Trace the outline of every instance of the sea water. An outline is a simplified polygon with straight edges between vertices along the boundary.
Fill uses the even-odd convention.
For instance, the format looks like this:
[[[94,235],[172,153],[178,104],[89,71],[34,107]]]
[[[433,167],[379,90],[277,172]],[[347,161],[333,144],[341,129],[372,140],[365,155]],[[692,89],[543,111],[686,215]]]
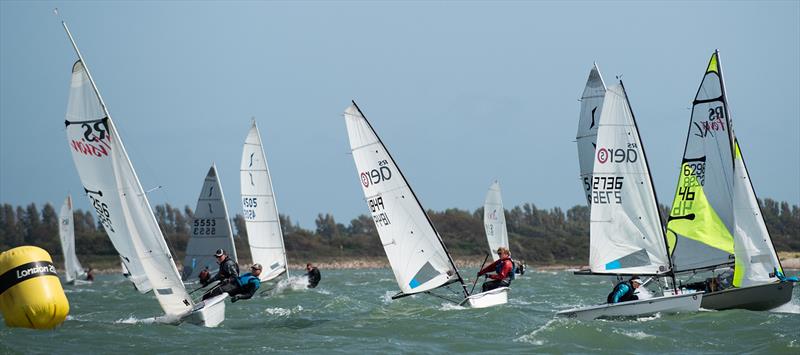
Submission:
[[[293,279],[262,285],[263,297],[227,304],[226,319],[219,328],[206,328],[188,324],[177,326],[152,323],[153,317],[164,314],[152,294],[140,294],[120,275],[98,275],[92,285],[64,286],[70,305],[70,316],[55,330],[41,331],[0,326],[0,353],[48,354],[105,353],[232,353],[277,352],[300,353],[501,353],[707,353],[800,353],[800,292],[795,289],[792,301],[775,312],[756,312],[744,310],[711,311],[647,316],[628,319],[583,321],[555,318],[555,313],[560,310],[604,302],[612,286],[607,277],[576,276],[566,271],[530,271],[513,282],[508,305],[479,309],[467,309],[439,298],[423,295],[391,300],[398,289],[390,269],[365,269],[361,270],[322,270],[322,280],[316,289],[306,289],[300,271],[292,270]],[[440,295],[456,298],[457,294],[444,292]]]

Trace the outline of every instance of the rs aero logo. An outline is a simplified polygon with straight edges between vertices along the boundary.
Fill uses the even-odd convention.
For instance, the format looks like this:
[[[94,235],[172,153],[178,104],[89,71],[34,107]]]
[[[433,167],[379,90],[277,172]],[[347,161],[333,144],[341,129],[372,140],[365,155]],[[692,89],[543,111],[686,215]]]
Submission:
[[[83,129],[83,136],[80,140],[72,139],[70,144],[75,151],[85,155],[99,157],[108,156],[111,149],[110,144],[111,136],[108,131],[108,127],[104,119],[94,122],[81,124],[81,129]]]
[[[361,181],[365,188],[379,183],[383,181],[391,180],[392,174],[391,170],[386,166],[381,166],[381,167],[360,173],[360,177]]]
[[[612,148],[602,147],[597,149],[596,158],[599,163],[604,164],[607,162],[616,163],[632,163],[638,161],[637,143],[628,143],[627,148]]]

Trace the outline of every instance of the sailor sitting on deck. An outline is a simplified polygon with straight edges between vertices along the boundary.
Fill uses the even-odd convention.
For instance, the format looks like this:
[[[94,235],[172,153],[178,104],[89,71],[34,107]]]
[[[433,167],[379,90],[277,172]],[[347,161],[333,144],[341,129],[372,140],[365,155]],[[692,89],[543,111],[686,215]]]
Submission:
[[[616,303],[637,300],[639,299],[637,295],[634,294],[635,290],[642,285],[641,279],[637,276],[633,276],[629,281],[625,282],[621,282],[616,285],[611,293],[607,297],[607,303]]]
[[[214,255],[220,265],[218,273],[202,285],[205,287],[210,283],[219,280],[219,284],[203,295],[202,299],[204,300],[224,293],[229,293],[239,287],[238,276],[239,278],[239,267],[237,263],[229,257],[223,249],[218,249]]]
[[[251,273],[246,273],[239,277],[239,287],[231,292],[231,302],[235,302],[242,299],[249,299],[253,297],[260,286],[260,279],[259,277],[262,271],[262,266],[258,263],[251,265]]]
[[[478,277],[493,271],[496,273],[488,276],[491,280],[482,284],[482,292],[484,292],[501,287],[508,287],[514,278],[515,269],[513,260],[511,259],[509,250],[505,247],[498,247],[497,254],[499,255],[499,259],[491,264],[482,269],[478,273]]]

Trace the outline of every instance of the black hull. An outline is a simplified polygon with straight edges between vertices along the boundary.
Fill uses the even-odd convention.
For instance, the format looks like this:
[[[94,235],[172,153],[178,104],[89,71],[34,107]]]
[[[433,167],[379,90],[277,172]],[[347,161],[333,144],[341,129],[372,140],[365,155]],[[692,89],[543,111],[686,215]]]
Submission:
[[[794,283],[790,282],[777,282],[768,284],[738,288],[732,288],[721,291],[706,293],[702,300],[701,307],[705,309],[723,310],[726,309],[746,309],[756,311],[763,311],[772,309],[787,303],[791,301]]]

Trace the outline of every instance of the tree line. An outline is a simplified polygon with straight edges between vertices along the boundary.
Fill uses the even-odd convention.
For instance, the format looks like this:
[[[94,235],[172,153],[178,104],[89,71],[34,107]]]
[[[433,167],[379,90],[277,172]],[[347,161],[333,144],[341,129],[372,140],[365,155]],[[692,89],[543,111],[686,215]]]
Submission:
[[[577,205],[564,212],[561,208],[542,209],[528,203],[505,210],[510,246],[514,257],[535,264],[567,263],[572,264],[587,264],[589,249],[589,207]],[[332,214],[319,214],[315,221],[315,230],[304,229],[285,215],[280,216],[287,252],[294,261],[315,260],[322,258],[336,258],[383,257],[384,253],[372,217],[363,214],[345,224],[336,222]],[[59,218],[53,206],[47,202],[41,209],[32,203],[24,207],[4,204],[0,207],[0,250],[4,251],[20,245],[34,245],[44,248],[58,261],[63,257],[58,235]],[[483,224],[483,207],[473,211],[454,209],[427,212],[452,255],[456,257],[471,257],[485,255],[488,249]],[[800,207],[767,198],[759,202],[775,248],[779,251],[800,251]],[[73,214],[76,250],[80,258],[90,263],[98,259],[112,260],[117,254],[101,225],[89,211],[75,210]],[[155,215],[169,246],[177,260],[182,260],[189,237],[194,214],[190,207],[178,208],[165,204],[154,207]],[[240,262],[247,263],[250,259],[244,218],[238,213],[231,221]],[[666,216],[668,209],[662,205],[662,215]]]

